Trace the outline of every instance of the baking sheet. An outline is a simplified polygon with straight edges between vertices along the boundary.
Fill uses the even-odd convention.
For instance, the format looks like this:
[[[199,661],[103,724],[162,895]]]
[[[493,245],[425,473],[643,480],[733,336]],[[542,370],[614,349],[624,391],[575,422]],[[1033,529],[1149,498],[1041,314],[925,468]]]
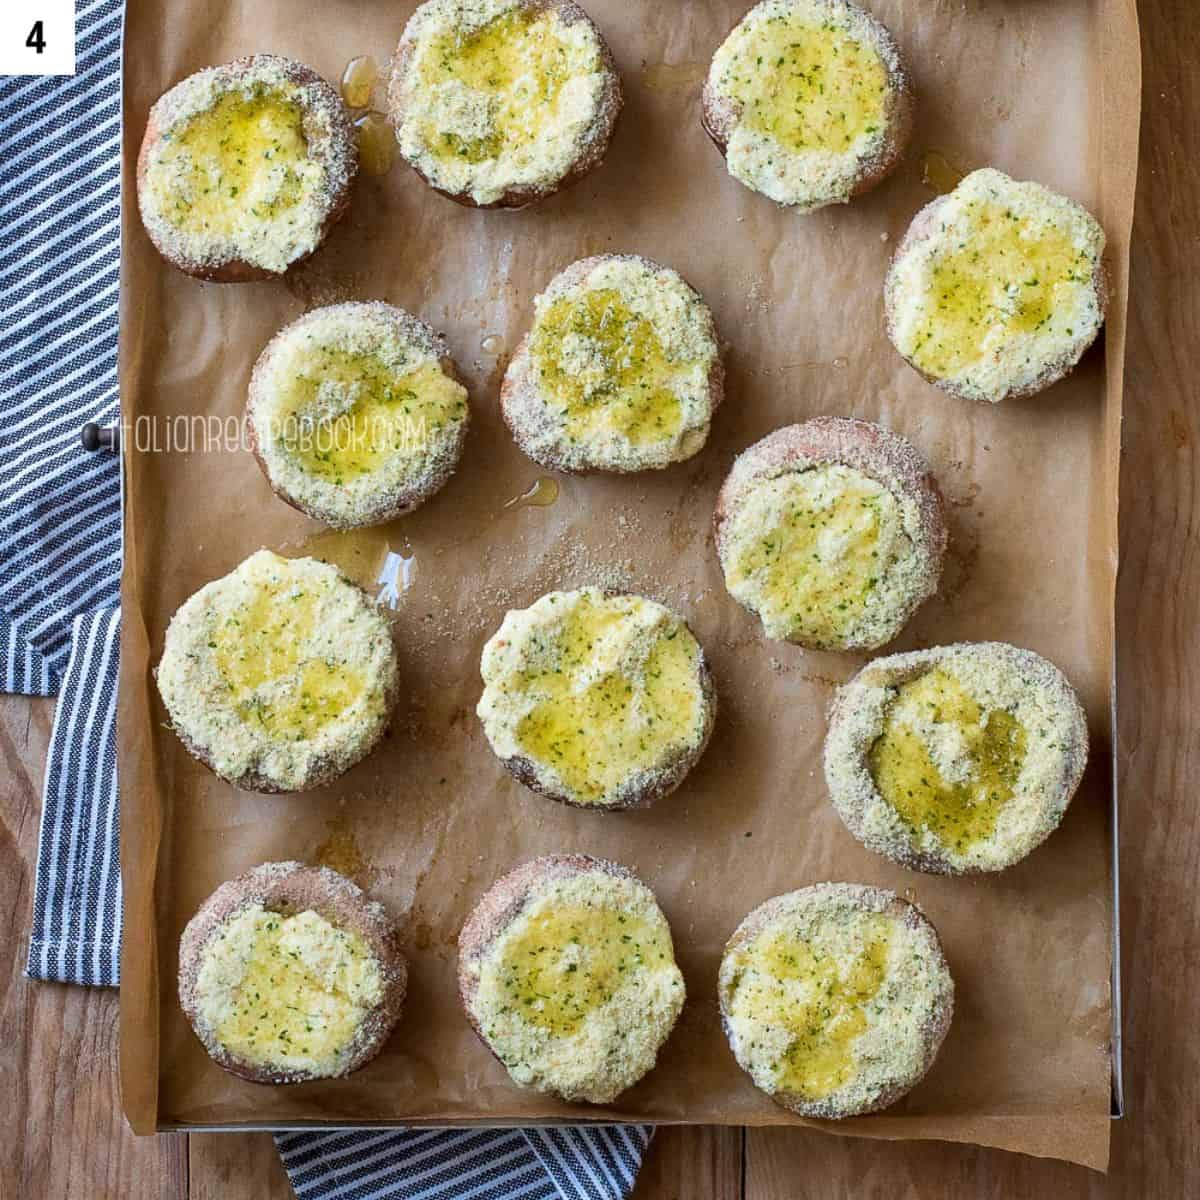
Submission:
[[[782,211],[732,181],[698,125],[698,91],[708,58],[747,4],[589,0],[625,79],[626,108],[605,166],[574,189],[521,214],[467,211],[432,193],[400,163],[387,178],[361,177],[350,214],[315,257],[282,283],[203,285],[162,265],[138,224],[130,174],[149,104],[171,83],[200,67],[259,50],[293,55],[335,80],[351,56],[389,56],[414,3],[352,0],[294,4],[128,0],[121,370],[126,454],[126,549],[119,747],[125,904],[121,1038],[123,1102],[135,1130],[206,1125],[623,1120],[736,1124],[801,1123],[753,1089],[732,1058],[719,1027],[714,985],[722,944],[744,914],[768,896],[826,878],[885,884],[918,901],[939,928],[958,987],[955,1020],[935,1067],[914,1093],[884,1114],[836,1124],[844,1134],[962,1140],[1103,1166],[1108,1158],[1111,902],[1108,820],[1117,487],[1126,279],[1140,97],[1134,0],[974,0],[923,4],[872,0],[911,63],[920,105],[913,147],[894,178],[850,206],[805,217]],[[863,850],[842,827],[826,797],[818,760],[831,690],[864,660],[770,643],[724,591],[710,533],[711,504],[735,453],[777,426],[828,412],[878,420],[908,436],[927,454],[949,500],[952,544],[943,586],[893,648],[993,637],[1028,646],[1054,658],[1082,692],[1092,732],[1092,765],[1060,831],[1028,860],[997,878],[948,880],[908,873]],[[411,584],[394,619],[406,686],[392,732],[380,750],[335,785],[299,798],[241,794],[196,765],[169,730],[150,676],[170,614],[189,594],[260,547],[327,556],[369,585],[388,547],[413,559]],[[607,1109],[565,1105],[513,1086],[458,1012],[453,939],[473,902],[498,875],[535,854],[570,850],[607,856],[634,867],[655,890],[671,922],[690,1000],[653,1073]],[[494,761],[475,717],[479,651],[506,611],[552,588],[595,583],[651,594],[683,612],[709,653],[722,705],[711,747],[680,791],[647,813],[573,812],[521,789]],[[1070,379],[1039,399],[993,407],[954,402],[920,381],[884,337],[880,288],[890,250],[930,191],[922,176],[943,158],[964,169],[991,164],[1064,190],[1094,209],[1107,229],[1115,291],[1105,338]],[[215,420],[239,416],[253,360],[273,332],[311,306],[352,298],[381,298],[415,311],[445,332],[470,388],[474,422],[461,470],[444,492],[407,519],[366,535],[330,535],[274,498],[248,452],[229,447]],[[406,927],[411,991],[401,1025],[377,1061],[347,1079],[269,1090],[228,1076],[208,1060],[177,1006],[177,937],[192,911],[222,881],[268,859],[324,861],[360,880]],[[607,251],[638,252],[678,268],[708,299],[727,347],[728,393],[707,448],[688,464],[630,479],[563,479],[553,506],[507,505],[544,473],[514,448],[497,414],[498,381],[541,287],[574,258]]]

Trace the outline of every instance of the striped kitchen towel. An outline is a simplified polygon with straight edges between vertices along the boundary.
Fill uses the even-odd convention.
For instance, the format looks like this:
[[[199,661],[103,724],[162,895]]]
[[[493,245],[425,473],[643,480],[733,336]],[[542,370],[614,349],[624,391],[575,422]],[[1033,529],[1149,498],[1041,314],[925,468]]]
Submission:
[[[276,1135],[276,1143],[298,1200],[619,1200],[629,1195],[654,1127],[632,1126],[505,1129],[305,1132]]]
[[[32,978],[88,984],[117,985],[121,924],[115,722],[119,646],[120,478],[117,456],[80,450],[81,424],[117,422],[117,370],[122,0],[77,0],[77,75],[70,78],[0,78],[0,402],[6,435],[0,443],[0,690],[31,695],[60,695],[48,754],[27,971]],[[280,1154],[300,1200],[622,1200],[630,1191],[652,1131],[648,1125],[558,1129],[313,1131],[278,1135]]]
[[[112,986],[118,982],[121,914],[115,727],[119,633],[119,609],[107,609],[75,618],[71,656],[63,679],[47,759],[27,971],[33,978]]]
[[[0,342],[5,437],[0,442],[0,641],[5,689],[50,695],[66,668],[75,616],[116,604],[120,556],[120,503],[115,460],[79,453],[79,429],[86,420],[109,423],[117,419],[117,301],[119,254],[121,0],[81,0],[78,22],[76,77],[0,78]]]
[[[0,78],[0,375],[5,434],[0,449],[0,685],[11,692],[60,696],[48,757],[27,970],[34,978],[116,985],[121,908],[117,845],[114,726],[120,556],[120,485],[115,455],[82,453],[78,433],[85,420],[110,423],[117,419],[117,295],[120,245],[119,204],[122,0],[82,0],[78,13],[77,74],[71,78]]]

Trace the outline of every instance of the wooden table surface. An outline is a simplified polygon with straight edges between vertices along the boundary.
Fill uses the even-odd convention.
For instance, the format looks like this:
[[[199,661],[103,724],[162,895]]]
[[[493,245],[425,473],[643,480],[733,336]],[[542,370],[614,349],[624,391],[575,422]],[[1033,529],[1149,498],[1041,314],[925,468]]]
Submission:
[[[1195,1003],[1200,989],[1200,803],[1188,785],[1200,779],[1200,619],[1200,263],[1200,33],[1190,0],[1140,0],[1145,71],[1141,169],[1133,246],[1125,404],[1122,525],[1123,560],[1119,592],[1122,794],[1122,927],[1124,950],[1127,1119],[1114,1125],[1112,1165],[1107,1177],[1067,1164],[942,1143],[874,1143],[802,1130],[662,1129],[651,1147],[636,1194],[637,1200],[808,1200],[959,1196],[1069,1200],[1088,1197],[1164,1200],[1200,1195],[1200,1050]],[[41,787],[54,701],[0,697],[0,960],[0,1103],[13,1105],[0,1142],[0,1197],[44,1200],[287,1200],[292,1194],[268,1134],[180,1135],[135,1139],[123,1121],[117,1086],[117,995],[111,991],[29,982],[24,975]]]

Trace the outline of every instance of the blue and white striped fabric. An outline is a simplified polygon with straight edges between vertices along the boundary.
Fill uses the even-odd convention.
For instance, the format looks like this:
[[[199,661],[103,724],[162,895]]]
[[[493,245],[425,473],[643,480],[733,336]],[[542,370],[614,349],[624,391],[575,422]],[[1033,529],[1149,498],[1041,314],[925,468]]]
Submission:
[[[649,1126],[380,1131],[367,1130],[277,1134],[276,1143],[298,1200],[622,1200],[632,1190],[641,1161],[654,1129]]]
[[[5,434],[0,443],[0,690],[32,695],[60,694],[47,762],[27,971],[34,978],[97,985],[118,984],[121,925],[115,723],[119,644],[120,482],[116,456],[80,450],[81,424],[118,421],[117,364],[122,0],[78,0],[75,78],[0,78],[0,405]],[[619,1200],[629,1194],[653,1129],[647,1125],[602,1128],[345,1131],[290,1133],[276,1139],[299,1200]]]
[[[119,609],[109,609],[75,618],[73,625],[73,647],[63,681],[48,754],[27,971],[34,978],[89,984],[112,985],[118,983],[121,910],[115,732],[119,635]]]
[[[117,418],[117,297],[120,247],[119,226],[122,0],[80,0],[77,18],[77,76],[70,78],[8,78],[0,80],[0,311],[4,313],[0,347],[5,432],[0,448],[0,608],[7,620],[0,645],[6,661],[19,659],[22,669],[4,678],[5,687],[39,692],[47,674],[55,681],[66,670],[74,616],[115,605],[120,561],[120,501],[112,457],[79,454],[79,428],[85,420],[110,423]]]
[[[57,694],[57,684],[44,657],[33,649],[26,639],[14,630],[8,618],[0,611],[0,690],[24,695],[47,696]]]
[[[117,293],[119,258],[121,0],[83,0],[78,15],[76,77],[0,79],[0,306],[0,373],[5,434],[0,446],[0,682],[4,690],[46,696],[62,689],[48,759],[27,971],[36,978],[111,985],[117,983],[121,907],[117,850],[114,724],[120,525],[119,471],[115,456],[82,454],[78,430],[87,419],[109,424],[117,418]]]

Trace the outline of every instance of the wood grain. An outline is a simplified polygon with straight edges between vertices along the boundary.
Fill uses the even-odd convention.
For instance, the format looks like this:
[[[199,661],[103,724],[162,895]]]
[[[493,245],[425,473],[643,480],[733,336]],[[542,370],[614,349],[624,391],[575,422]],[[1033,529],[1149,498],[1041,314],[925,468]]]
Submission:
[[[117,1087],[117,996],[114,990],[31,983],[24,976],[43,770],[53,716],[53,701],[0,698],[0,762],[4,763],[0,795],[0,1011],[0,1085],[6,1110],[6,1136],[0,1139],[0,1196],[37,1200],[43,1197],[119,1197],[123,1200],[184,1200],[188,1194],[185,1138],[135,1139],[124,1122]]]
[[[1113,1161],[1107,1177],[1059,1163],[935,1143],[871,1143],[800,1130],[662,1129],[651,1147],[635,1200],[865,1200],[955,1196],[1012,1200],[1137,1200],[1182,1197],[1200,1191],[1200,1147],[1194,1117],[1200,1106],[1200,1038],[1196,1035],[1195,997],[1200,991],[1200,913],[1194,885],[1200,870],[1200,738],[1193,729],[1200,702],[1200,479],[1200,401],[1193,393],[1200,374],[1200,180],[1193,168],[1200,142],[1200,30],[1187,0],[1141,0],[1145,80],[1141,172],[1134,237],[1125,405],[1122,532],[1123,562],[1119,594],[1123,827],[1122,864],[1128,1118],[1114,1128]],[[40,790],[53,703],[5,697],[0,700],[0,1075],[9,1114],[0,1148],[0,1196],[110,1200],[284,1200],[290,1193],[268,1134],[135,1138],[123,1123],[116,1088],[115,993],[32,983],[22,975],[29,916]]]
[[[722,1200],[742,1196],[745,1130],[729,1127],[661,1127],[656,1133],[644,1163],[632,1200]]]
[[[194,1134],[187,1137],[191,1187],[188,1200],[237,1200],[241,1197],[251,1200],[291,1200],[293,1193],[270,1133],[248,1133],[244,1134]]]

